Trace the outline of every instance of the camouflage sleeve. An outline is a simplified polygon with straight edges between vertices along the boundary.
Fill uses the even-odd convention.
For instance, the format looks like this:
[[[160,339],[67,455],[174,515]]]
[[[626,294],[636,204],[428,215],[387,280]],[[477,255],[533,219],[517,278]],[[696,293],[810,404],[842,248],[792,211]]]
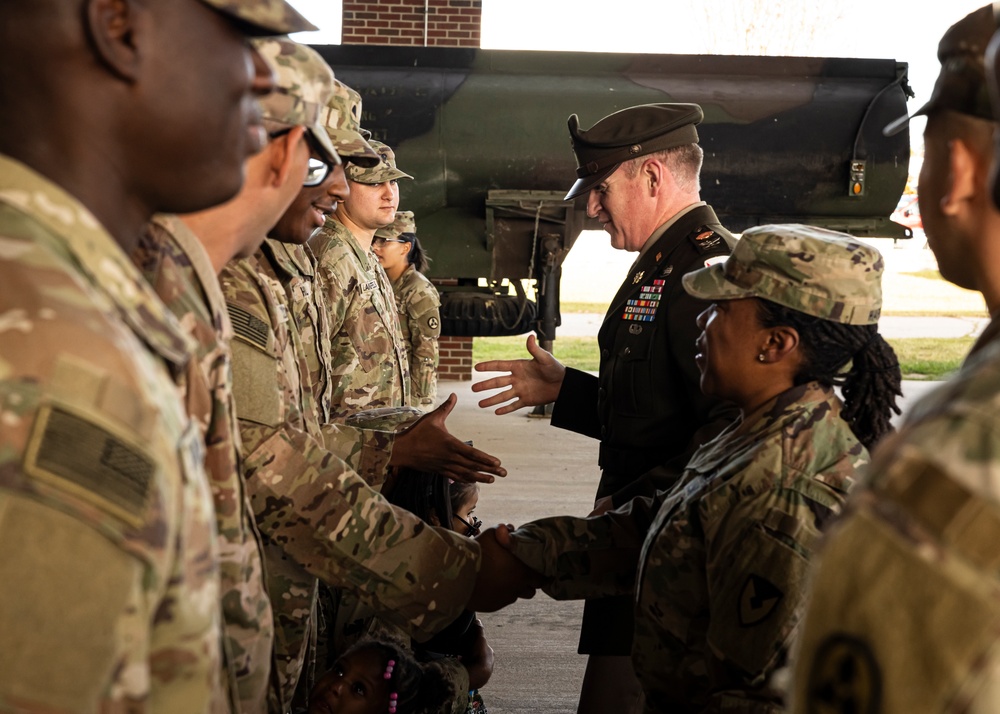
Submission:
[[[746,698],[751,701],[760,695],[754,691],[784,660],[802,614],[806,598],[809,554],[819,536],[814,517],[807,505],[773,489],[760,490],[747,487],[737,499],[731,491],[707,493],[698,507],[706,544],[706,570],[709,622],[707,637],[712,655],[721,666],[739,675],[747,687]],[[741,698],[739,691],[727,691],[727,701]],[[768,468],[756,462],[750,468]]]
[[[244,472],[257,520],[262,532],[308,573],[334,586],[348,588],[390,622],[427,637],[458,616],[470,596],[478,567],[479,549],[474,542],[444,530],[428,527],[410,513],[390,505],[339,457],[324,446],[325,432],[310,416],[298,410],[293,375],[298,373],[294,359],[287,359],[283,333],[269,326],[282,326],[282,311],[274,308],[247,264],[223,271],[222,283],[238,339],[233,342],[234,392],[244,451]]]
[[[424,292],[417,293],[409,304],[404,306],[410,334],[409,354],[411,389],[411,397],[414,403],[424,409],[431,407],[437,395],[437,369],[439,358],[440,316],[439,298],[431,285],[427,287],[434,293]]]
[[[207,712],[220,694],[217,557],[211,499],[200,463],[203,455],[197,430],[185,418],[177,396],[177,387],[160,361],[120,322],[89,306],[95,291],[82,294],[78,280],[8,259],[0,267],[0,323],[4,324],[0,366],[0,597],[0,639],[7,653],[0,671],[0,710],[23,712],[148,710],[151,698],[174,701],[182,711]]]
[[[647,531],[659,509],[663,494],[654,498],[636,498],[621,508],[596,517],[584,518],[565,516],[542,519],[518,528],[512,535],[514,555],[528,566],[550,579],[543,591],[555,599],[574,599],[626,594],[634,591],[638,560]]]
[[[999,371],[994,365],[990,382],[969,383],[966,398],[961,397],[954,383],[938,388],[952,402],[938,413],[904,429],[878,446],[868,473],[872,485],[853,493],[843,517],[833,524],[822,545],[813,574],[812,591],[797,643],[790,712],[833,711],[850,697],[862,708],[890,713],[958,709],[973,712],[996,711],[1000,681],[1000,655],[996,647],[1000,613],[997,595],[997,547],[1000,536],[1000,432],[997,428]]]
[[[331,422],[321,426],[323,446],[339,457],[371,486],[379,486],[384,482],[391,457],[396,434],[391,432],[361,428],[337,422]]]
[[[333,586],[349,588],[384,618],[418,636],[429,636],[457,617],[470,597],[478,568],[478,545],[447,530],[429,527],[412,514],[392,506],[341,461],[305,434],[286,429],[263,441],[244,438],[255,445],[246,455],[245,468],[253,505],[261,531],[281,544],[284,551],[308,572]]]

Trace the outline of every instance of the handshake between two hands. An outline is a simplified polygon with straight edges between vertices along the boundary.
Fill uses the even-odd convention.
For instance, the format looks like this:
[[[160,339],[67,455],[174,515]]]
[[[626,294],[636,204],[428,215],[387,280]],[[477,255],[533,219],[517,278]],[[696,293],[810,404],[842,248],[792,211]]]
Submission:
[[[536,591],[546,582],[544,576],[526,565],[511,552],[513,526],[502,524],[484,531],[475,539],[481,549],[481,563],[475,586],[466,609],[481,612],[493,612],[511,604],[519,598],[533,598]]]

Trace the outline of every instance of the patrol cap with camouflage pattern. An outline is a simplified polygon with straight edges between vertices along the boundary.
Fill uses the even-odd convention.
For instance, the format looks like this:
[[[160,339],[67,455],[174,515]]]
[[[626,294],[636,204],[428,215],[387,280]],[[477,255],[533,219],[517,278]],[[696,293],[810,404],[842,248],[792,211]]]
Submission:
[[[676,103],[661,103],[633,106],[613,113],[601,119],[589,129],[581,130],[577,114],[570,115],[568,122],[573,150],[578,162],[577,173],[578,178],[563,200],[569,200],[586,193],[614,172],[622,163],[631,159],[672,148],[699,142],[695,126],[705,117],[701,108],[698,104]]]
[[[394,222],[390,225],[376,230],[374,237],[388,239],[401,239],[406,240],[406,234],[415,235],[416,231],[414,215],[413,211],[397,211],[395,217]]]
[[[321,113],[321,120],[339,156],[349,159],[352,163],[365,167],[379,166],[381,158],[369,144],[370,133],[361,129],[360,124],[362,101],[359,93],[338,80],[334,80],[333,94]]]
[[[310,48],[284,36],[252,39],[253,46],[274,71],[277,79],[275,90],[260,100],[264,119],[292,126],[305,126],[328,160],[339,165],[341,161],[320,119],[321,113],[333,91],[335,79],[331,69],[319,54]]]
[[[997,28],[997,19],[994,7],[991,3],[971,13],[948,29],[940,40],[937,53],[941,68],[930,98],[927,103],[911,115],[904,115],[886,126],[882,132],[888,137],[902,130],[913,116],[927,115],[936,110],[950,110],[986,120],[994,120],[985,80],[984,53],[993,33]]]
[[[395,155],[391,148],[380,142],[372,140],[368,143],[380,157],[380,162],[373,167],[363,167],[350,162],[346,168],[347,177],[359,183],[368,184],[378,184],[388,181],[403,178],[412,179],[413,177],[396,168]]]
[[[314,31],[319,29],[309,21],[284,0],[201,0],[206,4],[223,13],[249,25],[249,29],[262,35],[271,34],[285,34],[302,31]]]
[[[403,406],[399,407],[384,407],[359,411],[347,416],[345,420],[345,424],[358,428],[392,432],[401,431],[412,424],[417,420],[424,416],[423,412],[413,407]]]
[[[809,315],[839,323],[856,325],[877,324],[881,308],[881,278],[884,266],[881,254],[875,249],[846,234],[806,225],[785,224],[753,227],[744,232],[728,258],[723,262],[686,274],[682,280],[685,290],[694,297],[711,301],[756,297],[765,299]]]

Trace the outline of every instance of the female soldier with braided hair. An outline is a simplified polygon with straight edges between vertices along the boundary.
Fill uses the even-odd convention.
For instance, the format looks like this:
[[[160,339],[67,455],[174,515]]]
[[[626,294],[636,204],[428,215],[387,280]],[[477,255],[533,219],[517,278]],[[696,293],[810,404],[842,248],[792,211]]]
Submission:
[[[711,303],[697,318],[696,358],[703,393],[733,402],[741,413],[734,424],[697,450],[673,488],[652,498],[637,498],[619,509],[588,519],[560,517],[533,522],[511,533],[499,526],[494,535],[519,558],[548,579],[542,589],[557,599],[634,593],[636,613],[632,660],[643,689],[646,712],[778,714],[782,709],[781,695],[770,687],[771,675],[784,664],[804,609],[809,561],[822,530],[842,508],[858,467],[869,461],[867,447],[886,434],[901,380],[893,350],[878,336],[883,262],[878,252],[846,235],[806,225],[761,226],[746,231],[727,260],[683,276],[686,292]],[[639,309],[636,330],[648,329]],[[841,385],[846,407],[833,391]]]

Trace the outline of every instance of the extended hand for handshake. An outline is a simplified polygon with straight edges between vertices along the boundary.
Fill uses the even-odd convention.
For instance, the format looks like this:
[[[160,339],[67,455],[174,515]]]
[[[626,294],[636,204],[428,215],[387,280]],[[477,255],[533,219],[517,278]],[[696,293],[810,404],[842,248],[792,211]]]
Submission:
[[[482,532],[476,539],[481,548],[481,563],[475,586],[466,608],[479,612],[490,612],[502,609],[520,598],[531,599],[546,580],[544,576],[530,568],[513,555],[510,550],[512,526],[500,525]]]

